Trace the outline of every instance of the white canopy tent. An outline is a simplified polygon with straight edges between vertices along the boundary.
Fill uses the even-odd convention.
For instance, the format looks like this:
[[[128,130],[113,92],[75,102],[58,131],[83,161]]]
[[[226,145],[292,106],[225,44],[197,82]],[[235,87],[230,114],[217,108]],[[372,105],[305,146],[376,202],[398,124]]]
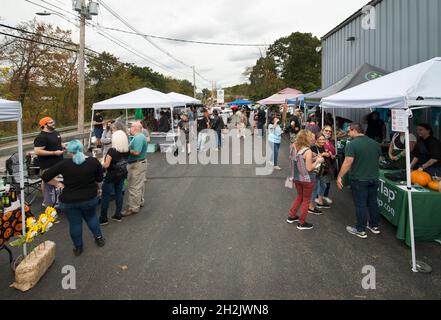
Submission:
[[[93,104],[92,111],[91,127],[89,139],[89,146],[90,146],[93,124],[93,116],[95,111],[100,110],[126,110],[126,115],[128,109],[143,109],[152,108],[154,109],[171,108],[171,114],[173,114],[173,108],[187,104],[188,97],[185,99],[181,97],[173,97],[158,91],[147,88],[143,88],[100,102]]]
[[[321,104],[322,108],[329,109],[334,109],[334,116],[337,108],[359,109],[362,108],[379,108],[400,109],[406,111],[409,119],[412,117],[412,109],[417,109],[435,107],[441,107],[441,58],[438,57],[433,59],[390,74],[378,79],[370,81],[326,98],[322,99]],[[412,195],[410,147],[409,138],[410,120],[405,130],[406,138],[406,152],[407,184],[412,255],[412,268],[413,272],[418,272],[421,265],[417,265],[415,247],[413,214]]]
[[[14,121],[17,122],[18,149],[19,157],[20,191],[20,199],[22,218],[22,222],[23,226],[22,231],[23,236],[26,237],[26,224],[25,207],[24,184],[24,164],[22,132],[22,108],[20,102],[4,100],[0,98],[0,122]],[[23,253],[25,257],[27,254],[27,247],[25,243],[23,247]]]
[[[172,99],[177,101],[181,101],[181,100],[185,102],[186,103],[182,105],[184,106],[188,104],[199,105],[203,103],[199,100],[189,96],[178,93],[172,92],[169,93],[165,95],[169,96]]]

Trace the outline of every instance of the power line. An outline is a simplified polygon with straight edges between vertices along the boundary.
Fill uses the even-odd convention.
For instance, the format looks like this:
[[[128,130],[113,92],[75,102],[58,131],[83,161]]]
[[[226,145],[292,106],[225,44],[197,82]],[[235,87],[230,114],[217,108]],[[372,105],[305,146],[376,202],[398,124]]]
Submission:
[[[122,48],[128,51],[151,64],[167,72],[169,72],[182,76],[189,78],[191,78],[192,77],[182,72],[175,70],[172,69],[164,65],[150,57],[149,57],[133,48],[129,45],[123,41],[109,34],[104,31],[99,29],[99,27],[92,24],[88,24],[88,25],[93,27],[97,33],[116,44],[117,45]]]
[[[3,27],[17,31],[45,38],[63,43],[74,46],[74,47],[78,47],[79,45],[75,43],[56,38],[33,32],[23,29],[3,24],[0,24],[1,27]],[[87,50],[94,53],[99,55],[100,53],[94,50],[86,48],[86,50]]]
[[[40,41],[32,39],[24,38],[26,37],[21,37],[16,35],[5,33],[0,31],[0,34],[3,35],[10,37],[19,39],[27,41],[44,45],[61,49],[77,53],[77,50],[76,50],[69,48],[59,46],[54,44],[50,44]]]
[[[179,71],[174,70],[167,66],[154,59],[136,51],[136,49],[131,48],[128,44],[101,29],[102,33],[96,30],[95,31],[102,36],[111,41],[120,47],[132,53],[146,61],[151,64],[167,72],[173,73],[179,76],[183,76],[187,78],[191,78],[191,76]],[[27,2],[45,9],[51,12],[56,14],[68,22],[77,26],[77,25],[68,19],[61,13],[53,9],[29,0],[26,0]],[[63,11],[72,16],[76,19],[78,17],[72,13],[65,10],[48,2],[43,0],[40,0],[46,3]],[[101,26],[92,24],[91,22],[86,22],[88,26],[90,26],[95,29],[96,28],[101,28]],[[196,72],[197,75],[202,78],[206,81],[211,83],[210,81],[204,78],[198,73]],[[100,53],[90,49],[86,49],[94,53],[99,55]],[[105,33],[106,35],[102,34]]]
[[[141,32],[140,32],[128,22],[121,16],[117,13],[114,10],[101,0],[97,0],[105,9],[124,24],[129,28],[135,32],[146,40],[156,48],[174,60],[185,66],[189,68],[194,68],[175,57],[170,53],[167,51],[163,49],[150,39],[146,36],[143,36]],[[199,73],[197,73],[199,77],[211,84],[211,81],[207,80],[207,79],[202,77]]]
[[[269,45],[263,44],[250,44],[232,43],[210,42],[204,41],[200,41],[181,39],[158,36],[134,32],[123,30],[116,28],[101,26],[102,28],[119,32],[147,37],[170,41],[179,42],[190,43],[207,45],[222,46],[227,46],[248,47],[266,47]]]

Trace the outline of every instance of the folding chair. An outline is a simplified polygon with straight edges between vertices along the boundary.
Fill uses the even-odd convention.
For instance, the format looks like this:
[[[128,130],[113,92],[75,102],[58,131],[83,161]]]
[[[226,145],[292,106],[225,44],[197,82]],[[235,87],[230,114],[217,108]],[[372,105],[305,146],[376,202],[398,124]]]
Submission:
[[[31,205],[36,198],[38,194],[41,190],[41,183],[42,181],[38,174],[39,172],[39,167],[35,166],[31,155],[26,155],[24,163],[24,184],[25,200],[28,205]],[[18,153],[14,153],[10,158],[6,160],[6,183],[14,185],[17,190],[20,190],[20,179],[19,162],[19,158]]]

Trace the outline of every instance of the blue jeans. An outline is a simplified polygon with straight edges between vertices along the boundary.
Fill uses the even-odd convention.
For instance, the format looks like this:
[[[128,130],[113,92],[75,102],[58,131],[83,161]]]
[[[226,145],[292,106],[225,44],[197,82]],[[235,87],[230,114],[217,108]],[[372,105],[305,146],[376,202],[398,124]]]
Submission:
[[[93,199],[86,201],[78,203],[60,203],[60,208],[67,217],[69,222],[70,234],[72,240],[76,248],[82,248],[83,246],[82,232],[83,230],[82,224],[83,218],[87,224],[95,239],[102,237],[102,235],[98,218],[96,214],[96,209],[98,202],[98,198],[93,198]]]
[[[100,214],[102,218],[107,218],[107,213],[109,205],[110,199],[110,195],[115,194],[115,200],[116,205],[115,216],[117,217],[121,217],[121,213],[123,205],[123,195],[124,179],[120,179],[119,181],[113,182],[104,182],[102,186],[101,212]]]
[[[327,187],[326,183],[325,183],[318,177],[316,181],[316,183],[312,196],[312,201],[316,201],[314,200],[317,199],[318,196],[325,196],[326,189]]]
[[[220,130],[216,131],[217,135],[218,148],[220,149],[222,146],[222,132],[223,131]]]
[[[275,143],[271,142],[272,149],[273,153],[273,160],[274,166],[278,166],[278,160],[280,147],[280,143]]]
[[[380,213],[378,204],[377,195],[379,184],[378,180],[362,181],[353,180],[351,183],[352,196],[356,210],[356,219],[357,217],[356,229],[360,232],[364,232],[366,231],[368,216],[368,212],[369,210],[370,218],[369,223],[370,227],[378,227],[380,220]]]

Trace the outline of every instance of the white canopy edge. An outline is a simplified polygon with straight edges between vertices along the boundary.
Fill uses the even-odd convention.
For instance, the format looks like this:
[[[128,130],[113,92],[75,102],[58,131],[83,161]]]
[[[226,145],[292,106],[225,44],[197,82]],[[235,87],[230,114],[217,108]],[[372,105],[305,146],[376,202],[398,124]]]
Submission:
[[[92,110],[104,110],[139,109],[145,109],[150,108],[154,109],[178,107],[186,104],[185,100],[173,98],[161,92],[147,88],[142,88],[137,90],[99,102],[93,104]]]
[[[19,121],[22,117],[22,110],[20,102],[1,99],[0,100],[0,122],[13,121]]]

